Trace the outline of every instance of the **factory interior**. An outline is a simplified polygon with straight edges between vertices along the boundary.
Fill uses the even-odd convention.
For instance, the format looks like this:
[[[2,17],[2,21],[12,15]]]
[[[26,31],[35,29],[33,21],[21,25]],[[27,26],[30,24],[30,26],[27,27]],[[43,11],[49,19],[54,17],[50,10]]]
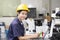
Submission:
[[[11,34],[11,35],[13,35],[11,38],[15,37],[19,38],[18,39],[18,40],[56,40],[60,40],[60,0],[0,0],[0,40],[14,40],[16,39],[9,39],[8,36],[9,35],[10,35],[9,33],[8,35],[9,31]],[[13,34],[16,30],[14,28],[15,25],[14,25],[12,29],[11,27],[13,26],[11,25],[15,18],[19,17],[20,15],[18,13],[19,11],[20,14],[22,12],[28,13],[26,14],[23,13],[22,15],[26,16],[27,15],[26,19],[22,20],[22,25],[23,23],[24,31],[26,33],[23,33],[24,37],[23,35],[22,38],[22,39],[19,39],[20,38],[21,38],[21,35],[19,35],[19,33],[17,31],[18,34]],[[21,4],[26,4],[27,5],[29,10],[22,10],[21,11],[20,13],[19,10],[20,11],[19,9],[17,9],[18,5],[20,5]],[[37,33],[39,34],[38,37],[34,37],[38,34],[34,34]],[[23,29],[20,28],[20,31],[23,32]],[[21,25],[16,26],[18,27],[22,27]],[[27,39],[26,38],[25,36],[24,38],[25,34],[26,36],[27,34]],[[11,32],[14,30],[15,30],[13,33]],[[14,36],[15,35],[18,35],[20,36]],[[21,16],[24,18],[26,17]],[[17,10],[18,10],[18,11],[17,13]],[[15,24],[15,21],[14,23]]]

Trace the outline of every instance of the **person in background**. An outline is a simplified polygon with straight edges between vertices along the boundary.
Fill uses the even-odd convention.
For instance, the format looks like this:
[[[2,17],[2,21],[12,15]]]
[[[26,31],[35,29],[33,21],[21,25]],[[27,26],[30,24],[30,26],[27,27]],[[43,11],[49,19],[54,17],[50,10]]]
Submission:
[[[47,17],[46,17],[48,24],[47,24],[50,28],[51,26],[52,19],[49,13],[47,13]]]
[[[27,17],[27,12],[28,14],[29,10],[26,4],[22,4],[18,6],[16,12],[17,10],[17,18],[15,18],[12,22],[9,27],[8,36],[8,40],[26,40],[32,38],[37,38],[39,35],[39,33],[37,33],[29,35],[25,35],[25,32],[24,27],[22,21],[23,20]]]

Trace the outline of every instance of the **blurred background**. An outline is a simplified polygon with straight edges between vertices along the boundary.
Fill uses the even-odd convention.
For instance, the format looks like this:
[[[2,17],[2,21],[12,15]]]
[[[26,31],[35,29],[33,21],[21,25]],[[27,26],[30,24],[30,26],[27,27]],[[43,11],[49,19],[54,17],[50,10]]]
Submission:
[[[37,30],[37,32],[40,31],[38,28],[40,28],[42,30],[42,29],[46,29],[44,27],[39,27],[39,26],[42,26],[42,25],[44,26],[45,25],[46,26],[46,25],[50,27],[48,28],[50,32],[50,34],[52,34],[53,28],[52,26],[54,26],[54,25],[56,26],[55,24],[59,24],[60,25],[60,13],[57,14],[58,11],[60,11],[60,0],[0,0],[0,24],[4,22],[6,29],[9,29],[9,26],[13,19],[16,18],[17,15],[16,9],[19,4],[27,4],[28,5],[28,7],[30,9],[30,12],[29,12],[30,14],[29,13],[27,18],[33,18],[35,22],[35,29],[37,27],[36,31]],[[48,23],[51,22],[51,20],[53,20],[53,22],[52,23]],[[47,19],[47,23],[45,19]],[[36,22],[38,22],[36,23]],[[46,23],[44,24],[44,23]],[[54,24],[54,23],[56,23]],[[51,25],[53,25],[51,26]],[[44,20],[45,20],[45,21]],[[40,22],[40,23],[39,23]],[[43,24],[42,23],[43,23]],[[51,24],[51,25],[50,24]],[[37,26],[38,26],[38,27]],[[59,26],[60,27],[60,26]],[[51,29],[51,30],[50,30]],[[59,30],[60,30],[60,29]],[[43,31],[44,31],[44,30]]]

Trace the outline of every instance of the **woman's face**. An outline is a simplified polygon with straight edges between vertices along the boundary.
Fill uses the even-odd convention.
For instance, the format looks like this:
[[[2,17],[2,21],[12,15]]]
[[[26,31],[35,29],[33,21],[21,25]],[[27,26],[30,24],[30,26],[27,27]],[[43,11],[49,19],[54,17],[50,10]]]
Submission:
[[[21,20],[24,20],[27,16],[27,11],[22,11],[18,14],[18,18]]]

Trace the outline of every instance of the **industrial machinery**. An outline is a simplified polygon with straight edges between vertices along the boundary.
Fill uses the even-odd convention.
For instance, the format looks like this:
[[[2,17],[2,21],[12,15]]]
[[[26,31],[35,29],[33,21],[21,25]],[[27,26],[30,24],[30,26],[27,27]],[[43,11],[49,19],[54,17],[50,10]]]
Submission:
[[[45,19],[46,20],[42,19],[36,19],[28,18],[28,19],[23,21],[25,28],[26,33],[32,33],[30,34],[35,33],[37,32],[38,33],[44,32],[45,33],[48,29],[47,20]]]
[[[50,36],[51,38],[49,39],[54,40],[60,40],[60,13],[59,8],[56,8],[55,13],[54,15],[56,16],[52,16],[53,20],[52,18],[52,23],[51,27]],[[53,21],[54,21],[54,22],[53,23]]]
[[[32,34],[34,34],[36,31],[34,21],[34,19],[30,18],[26,19],[28,20],[23,20],[23,23],[25,28],[25,32],[27,35]]]
[[[0,40],[7,40],[6,36],[5,27],[5,26],[4,22],[0,22]]]

